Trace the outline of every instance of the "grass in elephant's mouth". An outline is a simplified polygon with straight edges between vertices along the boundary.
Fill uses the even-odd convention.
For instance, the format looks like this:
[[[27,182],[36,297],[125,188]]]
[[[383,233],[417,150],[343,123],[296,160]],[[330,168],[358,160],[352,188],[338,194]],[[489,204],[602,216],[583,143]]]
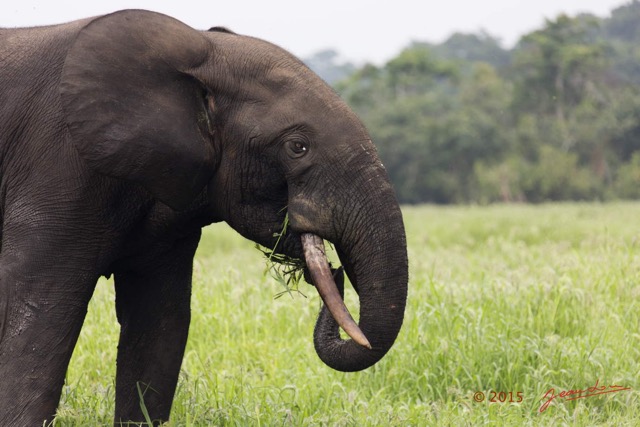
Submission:
[[[289,221],[288,216],[286,212],[281,231],[273,234],[273,236],[278,238],[273,248],[266,248],[256,244],[256,247],[266,256],[266,265],[265,274],[269,274],[279,283],[283,286],[284,290],[275,295],[276,299],[286,294],[293,295],[294,292],[306,297],[299,289],[299,284],[303,281],[305,264],[305,260],[292,257],[276,252],[276,249],[281,240],[287,233]]]

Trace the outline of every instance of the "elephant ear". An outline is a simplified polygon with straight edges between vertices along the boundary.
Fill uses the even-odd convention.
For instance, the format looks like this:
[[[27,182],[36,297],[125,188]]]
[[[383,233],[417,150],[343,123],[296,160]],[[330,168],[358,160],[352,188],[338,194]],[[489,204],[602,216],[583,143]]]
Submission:
[[[169,17],[151,12],[131,10],[118,12],[95,19],[80,31],[66,58],[60,85],[61,101],[67,126],[72,140],[80,154],[90,167],[102,174],[139,183],[159,200],[175,209],[185,209],[202,190],[213,174],[218,162],[218,154],[212,138],[210,109],[214,104],[208,89],[191,73],[209,60],[212,49],[208,41],[197,31]]]

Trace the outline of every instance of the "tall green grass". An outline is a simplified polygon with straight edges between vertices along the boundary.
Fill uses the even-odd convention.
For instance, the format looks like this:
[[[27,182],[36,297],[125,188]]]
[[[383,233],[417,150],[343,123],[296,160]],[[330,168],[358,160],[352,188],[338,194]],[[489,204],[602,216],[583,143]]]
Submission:
[[[195,263],[192,322],[189,341],[172,414],[171,426],[243,425],[312,426],[535,425],[640,425],[640,203],[604,204],[519,205],[482,207],[408,207],[404,209],[410,257],[410,291],[405,323],[395,346],[381,362],[364,372],[347,374],[336,372],[323,365],[315,355],[311,337],[320,301],[313,287],[300,287],[306,298],[296,293],[273,299],[284,289],[265,273],[265,258],[249,243],[222,224],[205,229]],[[117,325],[114,314],[112,282],[100,281],[70,367],[56,425],[106,425],[112,422]],[[592,387],[598,380],[600,385],[623,385],[632,390],[569,401],[556,399],[544,413],[539,412],[543,395],[552,387],[558,391]],[[523,402],[488,403],[491,392],[522,392]],[[357,314],[357,299],[352,292],[347,295],[347,305]],[[479,390],[487,397],[480,404],[472,398]]]

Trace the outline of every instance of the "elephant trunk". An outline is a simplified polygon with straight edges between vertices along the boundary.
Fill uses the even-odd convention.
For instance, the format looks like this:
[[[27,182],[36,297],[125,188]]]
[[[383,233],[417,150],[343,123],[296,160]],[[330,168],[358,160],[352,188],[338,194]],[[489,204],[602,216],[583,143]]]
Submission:
[[[342,241],[335,242],[339,256],[360,299],[359,329],[365,338],[364,342],[345,329],[348,334],[354,338],[345,340],[340,337],[338,323],[325,304],[321,310],[314,333],[314,343],[317,354],[324,363],[337,370],[346,372],[363,370],[378,362],[392,346],[400,330],[403,320],[407,294],[408,268],[405,231],[401,213],[394,194],[383,170],[378,169],[375,179],[366,179],[367,185],[375,185],[377,191],[364,191],[359,194],[375,194],[375,200],[360,199],[360,206],[350,210],[344,228]],[[338,277],[338,292],[342,294],[342,282]]]

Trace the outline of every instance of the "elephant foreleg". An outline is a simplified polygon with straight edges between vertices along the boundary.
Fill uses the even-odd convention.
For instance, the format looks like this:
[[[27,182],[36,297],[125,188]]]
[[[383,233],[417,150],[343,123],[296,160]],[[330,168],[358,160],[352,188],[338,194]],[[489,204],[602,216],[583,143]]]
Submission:
[[[70,277],[68,272],[58,274],[52,269],[44,273],[41,267],[42,261],[25,261],[23,256],[10,258],[3,255],[0,265],[0,426],[47,425],[54,417],[63,385],[68,364],[82,325],[97,276],[90,275]]]
[[[176,387],[187,338],[190,319],[190,299],[193,256],[199,240],[199,234],[177,243],[174,248],[149,266],[131,271],[116,273],[116,309],[121,328],[117,359],[115,423],[131,421],[144,421],[142,405],[146,408],[151,420],[158,424],[168,419]]]

